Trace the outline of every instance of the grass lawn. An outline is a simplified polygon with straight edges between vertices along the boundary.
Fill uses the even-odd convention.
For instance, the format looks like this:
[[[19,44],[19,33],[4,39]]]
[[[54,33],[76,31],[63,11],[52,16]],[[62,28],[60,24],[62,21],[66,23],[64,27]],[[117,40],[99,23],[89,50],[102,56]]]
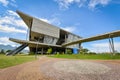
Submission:
[[[109,54],[96,54],[92,55],[91,53],[91,55],[87,54],[83,55],[85,54],[74,54],[68,55],[66,54],[62,55],[58,54],[60,55],[54,55],[49,57],[59,58],[63,58],[74,59],[98,59],[105,60],[109,60],[113,59],[111,60],[116,59],[120,59],[120,55],[116,55],[112,56]]]
[[[10,56],[0,55],[0,69],[12,66],[24,63],[26,62],[35,60],[35,57],[34,56],[26,55],[22,55]]]

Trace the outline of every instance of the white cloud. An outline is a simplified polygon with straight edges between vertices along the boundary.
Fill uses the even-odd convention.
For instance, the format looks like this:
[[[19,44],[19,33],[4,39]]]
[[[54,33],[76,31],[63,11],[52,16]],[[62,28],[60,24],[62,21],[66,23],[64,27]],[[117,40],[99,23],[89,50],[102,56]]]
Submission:
[[[10,46],[14,47],[18,45],[10,41],[8,37],[0,37],[0,44],[3,45],[12,45]]]
[[[15,12],[11,10],[6,10],[5,14],[1,15],[0,18],[0,31],[1,35],[5,33],[11,33],[9,34],[13,33],[11,34],[19,33],[26,34],[27,32],[27,26],[25,24],[16,13],[17,12]],[[0,37],[0,44],[5,45],[12,45],[14,47],[19,45],[17,44],[8,40],[10,39],[7,37]]]
[[[25,50],[29,51],[29,47],[27,47],[23,50]]]
[[[78,5],[80,7],[84,4],[86,0],[55,0],[59,5],[60,9],[68,9],[70,5],[74,3]]]
[[[7,10],[7,14],[12,15],[10,16],[15,16],[19,18],[20,18],[18,14],[15,12],[11,10]]]
[[[49,20],[50,22],[51,23],[55,25],[60,25],[61,23],[59,19],[55,17]]]
[[[7,0],[0,0],[0,3],[4,4],[3,5],[3,6],[7,6],[9,3],[9,1]]]
[[[27,33],[27,27],[23,21],[24,20],[19,19],[21,18],[16,14],[16,12],[9,10],[7,10],[5,14],[6,15],[1,16],[0,19],[0,30],[1,32],[14,33],[25,33],[23,34]],[[18,28],[20,29],[17,29]]]
[[[107,43],[96,43],[91,45],[94,47],[108,47],[110,45]]]
[[[48,23],[55,25],[60,25],[61,23],[59,19],[55,17],[50,19],[42,18],[38,18],[41,20]]]
[[[5,5],[5,7],[9,5],[9,4],[13,6],[16,6],[15,1],[16,0],[0,0],[0,2],[4,7]]]
[[[89,7],[94,9],[97,5],[103,5],[104,6],[108,4],[111,0],[90,0],[89,4],[88,5]]]
[[[60,2],[59,3],[60,8],[68,8],[70,5],[71,4],[75,1],[73,0],[56,0]]]
[[[110,52],[110,48],[109,43],[95,43],[91,45],[91,51],[96,52]],[[120,53],[120,42],[114,42],[115,50],[119,51]]]
[[[16,29],[15,27],[11,27],[7,25],[0,25],[0,32],[9,33],[22,33],[26,34],[28,32],[26,30]]]
[[[76,27],[72,27],[74,26],[70,27],[62,27],[62,29],[63,29],[70,32],[75,32],[76,31]]]
[[[50,23],[50,21],[49,20],[44,18],[41,18],[39,19],[45,22]]]
[[[64,9],[62,10],[67,9],[73,4],[77,4],[78,7],[81,7],[86,6],[91,9],[94,9],[97,5],[101,5],[104,6],[108,4],[110,4],[108,3],[112,0],[53,0],[57,2],[60,8],[60,9]]]
[[[23,21],[24,20],[21,20],[17,14],[13,11],[9,10],[8,9],[5,15],[5,16],[0,17],[0,25],[5,25],[3,24],[8,25],[10,25],[21,28],[27,29],[27,27]]]

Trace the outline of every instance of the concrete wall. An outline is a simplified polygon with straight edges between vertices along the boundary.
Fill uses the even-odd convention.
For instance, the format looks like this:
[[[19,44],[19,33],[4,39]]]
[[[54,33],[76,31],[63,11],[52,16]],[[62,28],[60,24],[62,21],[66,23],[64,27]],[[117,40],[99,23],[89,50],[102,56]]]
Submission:
[[[31,31],[32,31],[46,35],[51,36],[57,38],[59,38],[60,29],[58,27],[54,27],[54,26],[46,23],[38,19],[34,18],[33,19],[32,27]]]
[[[81,39],[79,37],[69,33],[67,39],[66,38],[66,43],[75,41]],[[79,44],[77,44],[73,45],[67,46],[67,48],[79,48]]]

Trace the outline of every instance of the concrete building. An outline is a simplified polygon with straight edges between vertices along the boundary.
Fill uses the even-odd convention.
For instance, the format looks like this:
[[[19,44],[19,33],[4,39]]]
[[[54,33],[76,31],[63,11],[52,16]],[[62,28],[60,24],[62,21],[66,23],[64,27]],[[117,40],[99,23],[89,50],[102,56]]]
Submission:
[[[65,47],[60,46],[65,43],[71,42],[81,39],[81,37],[70,32],[64,30],[60,28],[45,22],[41,20],[36,18],[23,13],[19,11],[16,12],[19,14],[19,15],[23,20],[28,27],[29,31],[29,41],[25,40],[27,41],[23,40],[19,40],[11,38],[9,39],[12,41],[22,44],[22,48],[23,47],[22,49],[21,47],[17,49],[19,51],[16,51],[16,49],[12,52],[9,54],[15,54],[22,50],[23,49],[28,46],[29,46],[30,52],[36,52],[36,51],[40,53],[47,53],[45,52],[49,49],[47,48],[52,48],[54,54],[54,52],[65,52],[66,47],[67,48],[71,49],[75,48],[73,49],[78,49],[80,48],[80,44],[79,43],[77,44],[72,45]]]
[[[73,51],[73,53],[77,53],[77,52],[79,49],[82,43],[87,42],[99,40],[104,39],[109,39],[109,43],[112,53],[115,53],[114,45],[114,41],[113,38],[115,37],[119,37],[120,35],[120,30],[115,31],[102,34],[86,38],[83,38],[70,32],[64,30],[60,28],[50,24],[43,21],[40,21],[42,20],[36,18],[23,13],[19,11],[16,12],[19,14],[19,15],[23,20],[28,27],[29,31],[28,34],[29,32],[29,40],[21,40],[10,38],[8,39],[10,40],[17,43],[22,44],[22,45],[8,53],[6,54],[9,55],[14,55],[21,51],[22,50],[26,47],[28,46],[30,50],[30,52],[39,53],[44,54],[42,53],[46,53],[49,48],[52,48],[53,52],[51,53],[60,52],[65,52],[67,48],[68,49],[74,50]]]

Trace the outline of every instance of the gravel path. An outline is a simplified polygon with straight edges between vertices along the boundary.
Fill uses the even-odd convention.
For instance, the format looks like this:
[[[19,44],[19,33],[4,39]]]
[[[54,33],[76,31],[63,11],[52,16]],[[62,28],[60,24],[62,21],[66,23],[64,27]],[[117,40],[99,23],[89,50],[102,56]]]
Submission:
[[[73,60],[75,61],[71,60],[67,60],[69,61],[60,61],[53,64],[53,68],[59,71],[63,71],[68,72],[79,74],[103,74],[109,71],[110,70],[112,70],[110,68],[102,64],[90,62],[80,61]]]
[[[59,60],[61,61],[56,60],[58,61],[53,61],[45,63],[41,66],[41,70],[44,74],[44,75],[54,78],[54,80],[120,80],[120,60],[107,60],[109,61],[105,60]]]
[[[3,69],[0,70],[0,80],[120,80],[120,60],[74,60],[64,59],[50,58],[43,56],[39,58],[39,60],[34,61],[30,62],[15,66]]]

